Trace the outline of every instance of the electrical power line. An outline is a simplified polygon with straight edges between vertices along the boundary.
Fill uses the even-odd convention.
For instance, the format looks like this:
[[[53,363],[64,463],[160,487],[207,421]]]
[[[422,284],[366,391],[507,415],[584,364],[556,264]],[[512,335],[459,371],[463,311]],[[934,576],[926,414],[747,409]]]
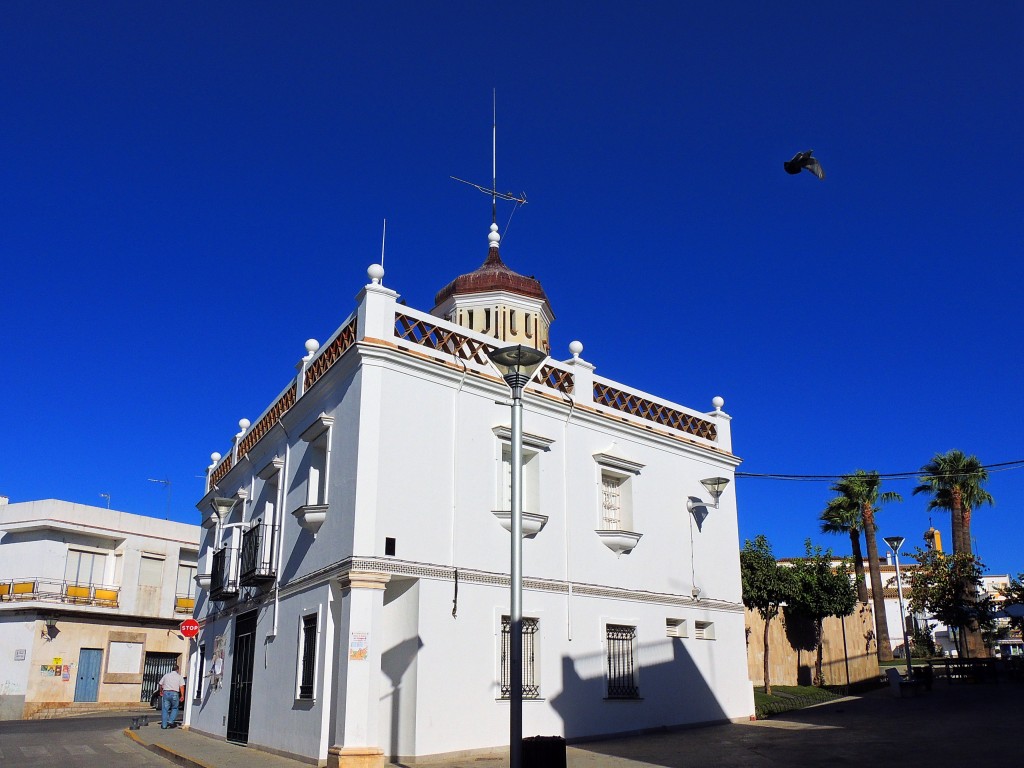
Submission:
[[[740,478],[771,480],[812,482],[834,482],[852,474],[851,472],[837,474],[823,475],[779,473],[764,473],[736,472],[735,477]],[[920,469],[911,471],[878,473],[879,478],[892,480],[936,478],[946,476],[957,476],[964,473],[924,474]],[[1019,460],[982,465],[981,469],[990,472],[1005,471],[1024,468],[1024,459]]]

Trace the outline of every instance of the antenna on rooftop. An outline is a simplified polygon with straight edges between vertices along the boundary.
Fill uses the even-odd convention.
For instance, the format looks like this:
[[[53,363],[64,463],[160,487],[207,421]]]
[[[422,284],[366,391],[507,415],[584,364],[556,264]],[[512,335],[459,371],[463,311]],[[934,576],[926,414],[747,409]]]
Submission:
[[[382,237],[381,252],[380,264],[383,269],[384,266],[385,249],[386,233],[386,218],[384,218],[383,221]],[[381,278],[381,284],[383,284],[383,278]]]
[[[107,503],[107,508],[110,509],[111,500],[110,498],[110,494],[108,493],[101,493],[98,495],[102,498],[105,498]]]
[[[496,88],[492,92],[492,184],[490,188],[453,176],[449,176],[454,180],[468,185],[492,197],[492,225],[496,226],[496,203],[498,199],[514,202],[518,205],[524,205],[528,202],[524,191],[518,195],[510,192],[497,192],[496,177]]]
[[[167,504],[165,518],[169,520],[171,497],[171,482],[168,478],[162,479],[147,478],[148,481],[160,484],[164,486],[167,493]]]

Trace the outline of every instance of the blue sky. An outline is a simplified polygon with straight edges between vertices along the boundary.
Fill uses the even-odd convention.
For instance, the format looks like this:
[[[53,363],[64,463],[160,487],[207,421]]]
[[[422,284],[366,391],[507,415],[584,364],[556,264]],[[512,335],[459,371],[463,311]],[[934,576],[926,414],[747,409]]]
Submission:
[[[0,27],[0,214],[3,440],[0,492],[18,501],[52,497],[95,504],[163,517],[167,496],[149,477],[172,480],[172,518],[194,522],[209,452],[226,450],[240,417],[255,419],[284,385],[309,336],[325,340],[351,310],[367,265],[379,259],[382,218],[388,218],[387,284],[424,311],[441,285],[483,262],[490,211],[486,197],[449,179],[451,175],[486,183],[491,175],[491,89],[498,100],[498,186],[530,198],[512,219],[501,249],[510,267],[541,279],[557,316],[551,340],[559,358],[577,337],[600,374],[689,406],[709,410],[712,396],[724,396],[743,472],[805,474],[914,471],[938,452],[958,447],[988,463],[1022,460],[1021,179],[1024,174],[1024,7],[1017,3],[641,3],[205,3],[4,2]],[[800,555],[805,537],[847,552],[848,541],[816,533],[829,484],[739,479],[741,537],[767,533],[778,555]],[[977,548],[993,573],[1023,571],[1024,469],[991,474],[996,506],[975,513]],[[888,484],[907,498],[880,514],[880,533],[918,542],[930,519],[910,480]],[[828,179],[784,174],[782,160],[813,147]]]

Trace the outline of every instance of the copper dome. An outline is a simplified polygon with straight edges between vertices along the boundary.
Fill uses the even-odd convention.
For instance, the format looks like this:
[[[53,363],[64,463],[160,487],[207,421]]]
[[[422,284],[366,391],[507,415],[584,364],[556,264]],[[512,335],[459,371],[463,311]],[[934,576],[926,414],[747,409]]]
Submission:
[[[503,291],[548,302],[547,297],[539,281],[534,278],[521,275],[508,268],[501,259],[498,247],[490,247],[485,263],[475,271],[459,276],[439,291],[435,298],[435,306],[439,306],[452,296],[497,291]]]

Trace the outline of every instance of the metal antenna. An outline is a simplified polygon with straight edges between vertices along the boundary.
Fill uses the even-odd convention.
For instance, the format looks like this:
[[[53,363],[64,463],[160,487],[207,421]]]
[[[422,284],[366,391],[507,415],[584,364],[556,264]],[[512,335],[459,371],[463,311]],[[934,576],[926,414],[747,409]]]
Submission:
[[[101,493],[98,495],[102,498],[105,498],[107,502],[107,508],[110,509],[110,504],[111,502],[109,493]]]
[[[156,479],[148,478],[148,481],[160,484],[164,486],[167,492],[167,505],[165,519],[169,519],[171,500],[171,481],[168,479]]]
[[[386,218],[384,218],[383,221],[382,239],[380,264],[383,269],[384,266],[385,247],[386,235]],[[381,280],[381,284],[383,284],[383,277]]]
[[[490,188],[453,176],[449,178],[468,185],[492,197],[492,223],[496,225],[496,200],[500,199],[513,202],[523,206],[527,203],[526,194],[521,192],[518,196],[510,192],[503,193],[498,191],[496,185],[496,88],[493,93],[492,138],[492,184]]]

